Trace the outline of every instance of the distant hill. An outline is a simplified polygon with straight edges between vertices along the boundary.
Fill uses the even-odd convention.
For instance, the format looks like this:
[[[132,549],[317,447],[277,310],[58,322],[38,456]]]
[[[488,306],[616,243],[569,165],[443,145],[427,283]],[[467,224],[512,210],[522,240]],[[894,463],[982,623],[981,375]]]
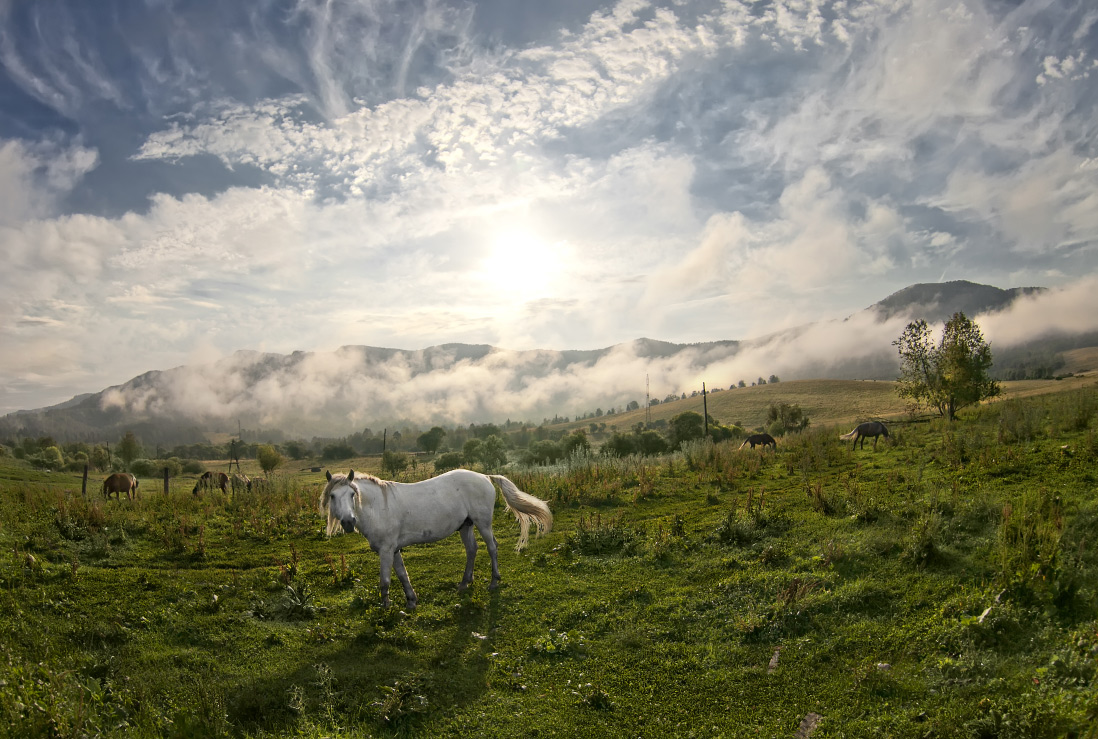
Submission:
[[[1040,287],[1025,287],[1005,289],[960,280],[941,283],[925,283],[915,284],[896,292],[866,309],[875,313],[883,320],[895,317],[916,319],[920,318],[932,323],[946,321],[959,311],[970,317],[1007,308],[1017,297],[1045,291]]]
[[[781,380],[828,379],[893,380],[898,364],[892,342],[904,321],[919,318],[938,323],[959,310],[971,316],[1007,308],[1017,297],[1042,292],[1039,287],[1003,289],[962,281],[912,285],[846,319],[809,324],[755,339],[681,344],[645,338],[600,349],[511,351],[487,345],[451,343],[415,350],[348,345],[331,352],[266,353],[242,350],[216,362],[147,372],[127,382],[47,408],[10,414],[0,418],[0,439],[49,435],[61,441],[110,441],[131,430],[147,445],[175,445],[248,430],[249,441],[342,436],[368,428],[413,431],[434,426],[517,420],[536,424],[561,417],[576,418],[596,411],[622,413],[634,402],[643,409],[647,396],[660,401],[699,391],[703,382],[713,391],[775,375]],[[995,357],[1009,356],[1025,377],[1030,366],[1055,371],[1064,364],[1060,352],[1098,344],[1098,336],[1071,336],[1015,347]]]

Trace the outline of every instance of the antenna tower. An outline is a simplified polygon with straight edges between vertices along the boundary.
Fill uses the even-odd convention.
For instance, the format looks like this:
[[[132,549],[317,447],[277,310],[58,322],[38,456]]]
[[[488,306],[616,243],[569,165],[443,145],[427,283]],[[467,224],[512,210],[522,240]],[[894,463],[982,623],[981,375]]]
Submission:
[[[650,410],[651,406],[650,402],[649,381],[649,377],[646,373],[646,402],[645,406],[646,414],[646,419],[645,423],[646,427],[651,425],[651,412]]]

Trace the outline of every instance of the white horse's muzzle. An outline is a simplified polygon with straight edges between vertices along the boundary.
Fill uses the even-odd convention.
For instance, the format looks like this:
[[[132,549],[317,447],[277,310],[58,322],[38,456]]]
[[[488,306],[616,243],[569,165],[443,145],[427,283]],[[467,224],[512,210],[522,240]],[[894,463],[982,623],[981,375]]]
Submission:
[[[355,529],[356,520],[356,516],[352,516],[345,518],[340,521],[343,531],[348,534],[353,533]]]

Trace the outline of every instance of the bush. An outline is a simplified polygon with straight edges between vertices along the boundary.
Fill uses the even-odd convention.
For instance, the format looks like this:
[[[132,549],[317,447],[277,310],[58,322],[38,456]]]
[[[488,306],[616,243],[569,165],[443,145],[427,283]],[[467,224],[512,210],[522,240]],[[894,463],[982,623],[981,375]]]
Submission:
[[[205,470],[205,465],[197,460],[189,459],[182,462],[182,472],[188,474],[202,474]]]
[[[601,452],[607,456],[614,457],[625,457],[637,453],[637,446],[634,435],[625,435],[615,431],[607,441],[601,446]]]
[[[334,461],[347,459],[356,456],[356,452],[349,444],[343,443],[327,445],[323,448],[321,458],[324,461]]]
[[[143,458],[133,460],[129,466],[130,472],[139,477],[152,477],[157,476],[158,469],[154,461]]]
[[[559,461],[563,455],[562,447],[556,442],[549,440],[543,440],[531,443],[523,458],[523,462],[527,464],[550,464]]]
[[[407,454],[390,450],[387,450],[383,453],[381,466],[386,473],[394,477],[409,466],[409,459]]]
[[[434,461],[434,468],[436,472],[443,472],[461,467],[464,462],[462,453],[457,451],[451,451],[440,454]]]
[[[282,464],[283,458],[280,452],[273,446],[264,444],[257,447],[256,457],[264,473],[268,474]]]

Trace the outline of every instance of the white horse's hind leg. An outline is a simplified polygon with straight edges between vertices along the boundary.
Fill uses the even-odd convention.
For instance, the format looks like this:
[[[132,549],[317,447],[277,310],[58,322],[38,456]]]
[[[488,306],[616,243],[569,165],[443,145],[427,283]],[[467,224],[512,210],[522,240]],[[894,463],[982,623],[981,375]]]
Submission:
[[[475,533],[472,525],[465,525],[460,528],[459,532],[466,551],[467,557],[466,566],[463,577],[458,587],[459,591],[465,590],[473,581],[474,564],[477,550],[477,546],[475,538]]]
[[[394,555],[393,561],[393,565],[404,591],[408,608],[416,608],[418,601],[417,596],[413,589],[403,561],[401,552],[397,550]]]
[[[491,528],[492,527],[488,526],[483,528],[478,528],[483,539],[484,539],[491,563],[492,577],[489,586],[490,590],[498,587],[501,579],[498,563],[498,546]]]

